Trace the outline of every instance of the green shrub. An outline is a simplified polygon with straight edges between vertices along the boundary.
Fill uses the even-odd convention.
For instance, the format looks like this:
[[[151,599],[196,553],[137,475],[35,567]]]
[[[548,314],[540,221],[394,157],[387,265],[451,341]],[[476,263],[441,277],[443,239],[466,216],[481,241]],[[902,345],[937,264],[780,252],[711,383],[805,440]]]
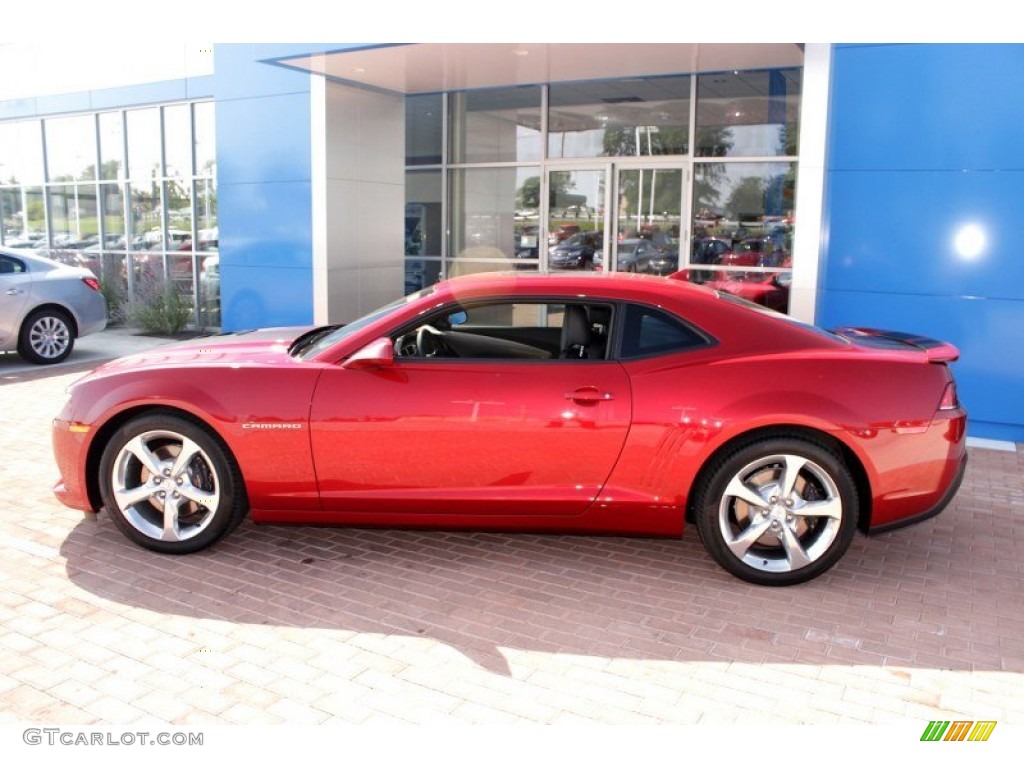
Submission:
[[[147,333],[172,336],[184,330],[192,316],[191,297],[163,277],[147,279],[136,287],[134,300],[126,305],[125,314],[129,324]]]
[[[108,318],[108,323],[112,325],[123,323],[127,320],[125,315],[126,307],[124,292],[118,283],[111,281],[101,281],[100,286],[101,292],[106,302]]]

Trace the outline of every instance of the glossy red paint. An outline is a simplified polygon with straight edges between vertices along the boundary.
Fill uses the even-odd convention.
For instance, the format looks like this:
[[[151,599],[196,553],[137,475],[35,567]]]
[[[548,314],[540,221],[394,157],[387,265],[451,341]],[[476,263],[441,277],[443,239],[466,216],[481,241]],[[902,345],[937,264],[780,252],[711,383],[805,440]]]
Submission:
[[[54,425],[54,450],[61,477],[56,493],[68,506],[96,511],[102,504],[98,467],[105,447],[117,430],[144,414],[181,414],[217,438],[239,470],[247,506],[255,521],[665,535],[680,535],[698,493],[730,454],[757,441],[791,439],[814,443],[842,462],[857,486],[857,509],[848,510],[862,529],[894,525],[940,510],[955,489],[965,460],[963,408],[949,402],[950,369],[919,345],[863,346],[676,280],[644,276],[559,274],[481,275],[453,280],[358,322],[298,354],[288,345],[306,329],[282,329],[201,339],[108,363],[76,383]],[[480,359],[398,356],[404,332],[444,313],[498,299],[590,304],[613,309],[607,356],[599,359]],[[630,357],[617,353],[628,306],[655,308],[697,330],[705,342],[688,348]]]

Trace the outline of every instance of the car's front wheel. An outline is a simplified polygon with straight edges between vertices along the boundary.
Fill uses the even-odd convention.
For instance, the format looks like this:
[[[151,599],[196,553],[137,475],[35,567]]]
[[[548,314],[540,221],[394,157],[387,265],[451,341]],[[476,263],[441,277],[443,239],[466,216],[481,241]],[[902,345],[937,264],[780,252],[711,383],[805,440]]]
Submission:
[[[115,524],[128,538],[146,548],[170,554],[190,553],[207,547],[232,530],[244,517],[247,508],[244,489],[237,465],[221,441],[197,423],[173,414],[150,414],[129,421],[112,435],[101,456],[99,482],[103,504]]]
[[[855,533],[858,504],[857,488],[842,458],[824,445],[800,438],[772,438],[747,444],[722,459],[712,470],[696,495],[696,523],[704,545],[715,560],[733,574],[752,583],[777,586],[800,583],[816,577],[833,566],[847,550]]]
[[[25,359],[36,364],[52,364],[60,362],[67,358],[73,349],[75,337],[72,323],[67,314],[59,309],[41,309],[30,315],[23,324],[19,334],[18,352]]]

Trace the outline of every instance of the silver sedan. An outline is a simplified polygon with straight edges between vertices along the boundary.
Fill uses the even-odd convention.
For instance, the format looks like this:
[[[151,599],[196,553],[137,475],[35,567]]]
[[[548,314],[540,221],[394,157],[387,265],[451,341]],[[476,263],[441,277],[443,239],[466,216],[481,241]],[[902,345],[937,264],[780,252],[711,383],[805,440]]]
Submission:
[[[71,352],[76,338],[102,330],[107,322],[106,303],[95,275],[87,269],[69,266],[28,252],[3,249],[0,253],[0,352],[16,351],[28,361],[39,364],[49,364],[63,361]]]

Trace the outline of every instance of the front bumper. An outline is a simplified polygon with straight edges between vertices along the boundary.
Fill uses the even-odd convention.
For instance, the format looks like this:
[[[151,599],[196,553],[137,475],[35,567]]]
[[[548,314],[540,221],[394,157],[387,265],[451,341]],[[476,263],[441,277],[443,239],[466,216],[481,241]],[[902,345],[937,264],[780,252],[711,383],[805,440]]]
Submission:
[[[88,490],[86,473],[89,429],[79,424],[57,417],[52,423],[52,440],[55,460],[61,477],[53,488],[54,495],[65,506],[86,512],[96,512],[99,508],[91,501]]]

